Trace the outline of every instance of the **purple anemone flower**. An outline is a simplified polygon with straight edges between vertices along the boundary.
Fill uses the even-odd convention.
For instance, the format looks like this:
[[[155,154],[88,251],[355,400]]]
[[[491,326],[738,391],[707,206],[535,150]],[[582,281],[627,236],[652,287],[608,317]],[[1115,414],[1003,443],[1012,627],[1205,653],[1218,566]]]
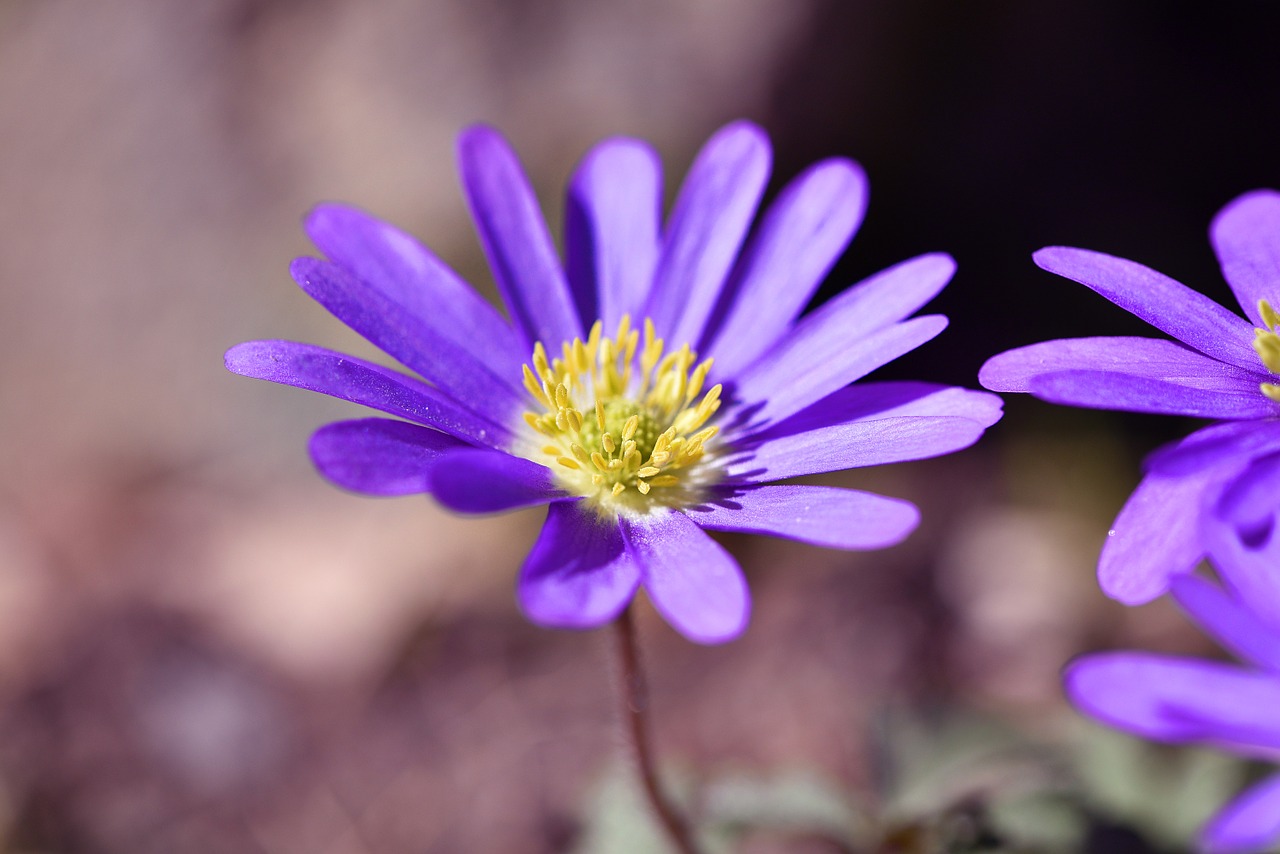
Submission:
[[[1048,247],[1033,255],[1040,268],[1080,282],[1174,338],[1104,337],[1054,340],[1012,350],[989,359],[978,376],[983,387],[1000,392],[1027,392],[1046,401],[1084,407],[1199,417],[1216,421],[1147,459],[1145,476],[1119,514],[1101,552],[1098,568],[1100,585],[1108,595],[1130,605],[1148,601],[1167,591],[1172,576],[1192,569],[1206,555],[1196,519],[1228,485],[1280,448],[1280,316],[1271,304],[1280,305],[1280,193],[1264,190],[1247,193],[1227,205],[1215,218],[1209,232],[1224,275],[1247,316],[1247,320],[1181,284],[1138,263],[1083,249]]]
[[[1258,507],[1275,505],[1273,471],[1264,476],[1246,475],[1229,486],[1202,520],[1201,533],[1221,585],[1188,573],[1171,580],[1172,593],[1187,614],[1208,634],[1241,659],[1244,665],[1135,652],[1119,652],[1089,655],[1070,664],[1064,677],[1067,693],[1080,710],[1106,723],[1157,741],[1207,743],[1252,758],[1280,760],[1280,572],[1280,537],[1274,512],[1259,514]],[[1203,831],[1203,847],[1210,852],[1251,851],[1280,841],[1280,774],[1275,774],[1251,787],[1220,811]]]
[[[719,130],[698,155],[664,224],[660,164],[651,147],[636,139],[610,138],[589,151],[572,177],[568,192],[562,264],[517,157],[497,131],[477,126],[460,136],[462,185],[509,316],[507,320],[415,239],[357,209],[321,205],[306,218],[306,231],[328,260],[300,257],[290,271],[307,294],[418,376],[409,375],[316,346],[284,341],[251,341],[227,351],[230,371],[336,396],[397,417],[334,422],[315,433],[309,447],[318,470],[339,486],[376,496],[425,492],[455,511],[480,514],[547,504],[547,520],[520,573],[517,598],[529,619],[547,626],[591,629],[615,618],[641,587],[668,622],[693,641],[712,643],[736,638],[748,623],[749,595],[741,569],[704,530],[759,532],[841,549],[874,549],[897,543],[917,525],[918,511],[909,502],[848,489],[774,482],[798,476],[929,457],[969,446],[1001,415],[996,395],[915,382],[850,383],[936,336],[947,323],[942,316],[909,317],[948,283],[955,266],[946,254],[925,254],[875,275],[805,316],[801,312],[862,221],[866,192],[864,175],[855,163],[837,157],[815,165],[782,190],[746,240],[769,174],[771,150],[761,129],[741,121]]]

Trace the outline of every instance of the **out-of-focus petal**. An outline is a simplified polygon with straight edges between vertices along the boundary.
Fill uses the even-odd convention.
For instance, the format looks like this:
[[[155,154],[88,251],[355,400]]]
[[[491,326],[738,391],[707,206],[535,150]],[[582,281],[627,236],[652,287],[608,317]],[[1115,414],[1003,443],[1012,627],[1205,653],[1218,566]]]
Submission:
[[[402,311],[429,327],[433,334],[469,351],[498,377],[519,377],[521,364],[530,356],[520,337],[494,308],[420,242],[404,232],[356,208],[337,204],[322,204],[313,209],[304,222],[307,233],[323,254],[367,285],[376,289]]]
[[[730,453],[722,469],[730,480],[747,483],[763,483],[800,475],[929,458],[961,449],[973,444],[984,432],[983,424],[966,418],[921,416],[886,418],[847,422],[789,435],[770,436],[749,447],[742,447]]]
[[[1224,275],[1246,314],[1256,326],[1265,327],[1258,310],[1259,300],[1265,299],[1274,307],[1280,307],[1280,194],[1272,190],[1257,190],[1240,196],[1220,211],[1211,224],[1210,235]]]
[[[1222,579],[1242,602],[1271,626],[1280,650],[1280,529],[1280,454],[1273,454],[1250,463],[1238,477],[1232,478],[1200,520],[1200,535]]]
[[[245,342],[232,348],[225,354],[225,366],[234,373],[318,392],[363,405],[434,428],[477,445],[504,446],[513,440],[509,429],[490,421],[430,386],[381,366],[311,345],[279,340]]]
[[[640,566],[644,586],[655,607],[669,623],[688,639],[705,644],[726,642],[742,634],[749,620],[750,600],[745,578],[735,560],[683,513],[670,511],[624,520],[624,531],[629,548]]]
[[[586,155],[574,174],[569,187],[565,219],[566,271],[585,325],[599,317],[607,331],[614,330],[625,313],[637,324],[651,284],[659,252],[662,197],[662,173],[659,158],[648,144],[636,139],[616,138],[599,143]]]
[[[1275,843],[1280,835],[1280,775],[1273,775],[1254,785],[1227,804],[1201,832],[1201,843],[1207,854],[1234,854],[1259,850]]]
[[[482,348],[473,341],[470,347],[460,346],[442,335],[434,324],[426,322],[378,290],[369,288],[345,270],[332,263],[306,257],[294,260],[290,271],[302,288],[348,326],[454,398],[465,401],[470,408],[495,422],[506,423],[520,407],[523,398],[516,385],[520,375],[514,368],[510,377],[497,377],[472,352]]]
[[[328,424],[313,433],[308,449],[318,470],[337,485],[362,493],[378,496],[393,496],[428,492],[427,470],[442,452],[467,446],[458,440],[438,431],[401,421],[379,418],[369,418]]]
[[[1039,376],[1069,371],[1087,371],[1163,380],[1191,388],[1238,390],[1250,385],[1254,393],[1265,376],[1220,362],[1178,343],[1169,340],[1138,337],[1095,337],[1052,340],[1007,351],[989,359],[980,370],[978,380],[985,388],[1000,392],[1031,392],[1031,382]]]
[[[536,340],[553,349],[583,332],[573,299],[532,189],[514,152],[496,130],[478,125],[461,134],[458,145],[459,159],[464,189],[497,285],[515,322],[524,333],[529,348]]]
[[[654,322],[658,335],[675,346],[699,341],[755,213],[771,167],[771,149],[763,130],[749,122],[736,122],[722,128],[708,141],[691,167],[670,217],[650,296],[644,314]]]
[[[920,511],[910,502],[855,490],[803,485],[778,485],[719,492],[707,503],[686,509],[687,515],[702,528],[779,536],[829,548],[860,550],[885,548],[901,542],[918,524]]]
[[[747,246],[723,295],[717,315],[722,318],[698,346],[699,353],[714,357],[719,376],[733,376],[774,344],[789,328],[850,241],[862,219],[866,204],[866,178],[860,167],[851,161],[837,158],[817,163],[789,184],[770,207]]]
[[[807,317],[766,357],[761,359],[732,383],[732,394],[745,405],[753,425],[779,421],[819,401],[852,382],[930,340],[946,328],[946,318],[936,315],[917,317],[878,330],[860,338],[850,338],[846,318],[841,313],[819,312]]]
[[[629,603],[640,581],[640,572],[633,556],[627,549],[617,521],[601,519],[592,509],[572,500],[550,504],[546,522],[520,573],[517,588],[518,599],[525,614],[535,623],[556,628],[589,629],[603,625],[614,619]]]
[[[1261,393],[1256,382],[1243,379],[1235,380],[1224,376],[1220,387],[1208,389],[1122,373],[1106,373],[1098,371],[1064,371],[1036,376],[1030,381],[1030,392],[1036,397],[1054,403],[1111,410],[1233,420],[1262,418],[1280,414],[1280,406]]]
[[[501,451],[473,448],[463,448],[443,452],[433,464],[428,474],[428,483],[431,493],[440,503],[457,512],[478,514],[499,512],[544,504],[564,498],[566,494],[557,486],[552,472],[547,467]]]
[[[1274,713],[1280,706],[1280,679],[1270,674],[1219,663],[1134,652],[1118,652],[1086,656],[1070,664],[1063,675],[1067,695],[1080,710],[1102,721],[1150,739],[1175,742],[1207,742],[1244,750],[1280,747],[1280,721]]]
[[[1243,459],[1259,457],[1280,450],[1280,419],[1265,419],[1214,424],[1199,430],[1182,439],[1168,444],[1149,455],[1144,461],[1145,470],[1171,475],[1191,473],[1233,458]]]
[[[1235,598],[1216,585],[1189,573],[1171,579],[1171,594],[1201,628],[1234,654],[1260,667],[1280,672],[1280,631],[1264,622],[1250,606],[1245,604],[1249,600]]]
[[[1127,605],[1143,604],[1166,592],[1171,576],[1191,570],[1206,554],[1195,522],[1205,495],[1220,488],[1240,471],[1244,462],[1230,460],[1187,475],[1165,475],[1156,471],[1147,474],[1124,505],[1108,533],[1099,558],[1098,579],[1105,594]]]
[[[1035,253],[1033,259],[1043,269],[1084,284],[1119,306],[1206,355],[1249,370],[1256,370],[1260,363],[1252,348],[1253,328],[1247,321],[1201,294],[1170,278],[1138,263],[1094,251],[1064,247],[1047,247]]]

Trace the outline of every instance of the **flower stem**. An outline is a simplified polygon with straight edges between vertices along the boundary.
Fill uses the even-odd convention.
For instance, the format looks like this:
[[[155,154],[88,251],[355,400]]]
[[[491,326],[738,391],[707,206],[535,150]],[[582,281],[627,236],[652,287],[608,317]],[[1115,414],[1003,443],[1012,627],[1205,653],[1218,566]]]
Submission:
[[[640,660],[633,617],[630,604],[614,622],[621,681],[622,722],[638,766],[645,794],[654,812],[680,854],[700,854],[687,823],[666,798],[659,787],[649,739],[647,720],[647,688]]]

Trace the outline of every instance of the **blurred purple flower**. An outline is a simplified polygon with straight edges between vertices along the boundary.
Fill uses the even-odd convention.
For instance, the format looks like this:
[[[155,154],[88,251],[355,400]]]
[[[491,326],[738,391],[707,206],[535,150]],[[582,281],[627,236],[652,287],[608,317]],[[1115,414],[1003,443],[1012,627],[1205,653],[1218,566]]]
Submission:
[[[982,386],[1000,392],[1027,392],[1046,401],[1084,407],[1190,416],[1219,421],[1157,452],[1147,459],[1145,476],[1116,519],[1099,558],[1099,581],[1106,594],[1130,605],[1149,601],[1167,590],[1172,576],[1192,569],[1206,554],[1195,519],[1229,485],[1270,453],[1280,450],[1280,349],[1277,313],[1266,300],[1280,301],[1280,193],[1264,190],[1247,193],[1227,205],[1215,218],[1209,231],[1224,274],[1249,319],[1244,319],[1189,288],[1140,264],[1093,251],[1061,247],[1044,248],[1033,256],[1041,268],[1082,283],[1178,340],[1137,337],[1107,337],[1054,340],[1012,350],[989,359],[978,375]]]
[[[237,373],[334,395],[406,420],[366,419],[329,424],[315,433],[309,449],[319,470],[340,486],[377,496],[427,492],[456,512],[485,513],[549,504],[546,523],[519,576],[518,599],[531,620],[549,626],[590,629],[616,617],[641,585],[665,619],[691,640],[710,643],[733,639],[746,628],[750,598],[739,566],[703,529],[773,534],[832,548],[871,549],[898,543],[917,525],[918,511],[908,502],[848,489],[771,482],[797,476],[928,457],[970,446],[1001,413],[994,394],[913,382],[850,383],[937,335],[947,323],[943,316],[908,317],[944,287],[955,267],[948,255],[925,254],[871,277],[802,318],[801,311],[861,223],[866,181],[857,164],[838,158],[816,164],[781,191],[743,247],[770,171],[771,150],[761,129],[741,121],[716,132],[694,162],[666,223],[661,222],[661,167],[651,147],[636,139],[608,139],[587,153],[568,186],[563,267],[517,157],[498,133],[482,126],[463,133],[458,146],[464,187],[510,323],[416,240],[355,208],[321,205],[306,220],[308,234],[329,260],[297,258],[290,271],[303,290],[422,379],[311,345],[282,341],[248,342],[228,351],[225,365]]]
[[[1274,504],[1273,471],[1265,477],[1245,476],[1230,486],[1203,520],[1202,535],[1222,586],[1190,573],[1172,579],[1172,595],[1203,630],[1244,661],[1244,665],[1135,652],[1117,652],[1085,656],[1068,667],[1065,676],[1066,691],[1078,708],[1101,721],[1151,739],[1169,742],[1204,742],[1250,757],[1274,760],[1280,757],[1280,578],[1280,538],[1274,513],[1258,514],[1257,507]],[[1249,851],[1280,841],[1280,777],[1278,773],[1255,785],[1222,809],[1203,831],[1203,846],[1210,852]]]

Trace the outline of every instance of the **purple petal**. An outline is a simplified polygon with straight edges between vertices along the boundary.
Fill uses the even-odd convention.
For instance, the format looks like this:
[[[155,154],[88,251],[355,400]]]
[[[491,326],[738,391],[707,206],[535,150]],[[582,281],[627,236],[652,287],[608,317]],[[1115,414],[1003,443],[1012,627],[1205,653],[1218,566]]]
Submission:
[[[1253,609],[1244,605],[1253,601],[1242,596],[1238,598],[1229,595],[1219,587],[1193,574],[1185,574],[1172,579],[1171,592],[1181,606],[1205,632],[1213,637],[1225,648],[1242,658],[1262,668],[1280,671],[1280,631],[1264,622]]]
[[[225,354],[225,366],[234,373],[314,391],[363,405],[434,428],[474,444],[492,446],[505,445],[514,440],[510,430],[479,415],[428,385],[381,366],[311,345],[279,340],[245,342],[232,348]]]
[[[538,340],[555,352],[561,343],[583,334],[571,294],[533,192],[518,159],[501,135],[491,128],[480,126],[468,130],[459,137],[459,159],[464,187],[478,231],[496,281],[512,317],[524,333],[528,347]]]
[[[635,324],[647,298],[658,256],[662,205],[662,178],[660,161],[650,146],[639,140],[617,138],[601,142],[590,151],[575,172],[569,188],[565,220],[565,240],[568,275],[583,319],[589,323],[599,317],[607,331],[615,329],[624,314],[630,314]]]
[[[860,337],[848,330],[848,318],[838,314],[820,311],[805,318],[782,343],[739,377],[733,384],[732,395],[750,410],[751,420],[755,425],[779,421],[819,401],[852,382],[930,340],[946,328],[946,318],[936,315],[923,316],[892,325]]]
[[[466,446],[458,440],[437,431],[405,422],[379,418],[369,418],[328,424],[314,433],[309,444],[310,454],[316,466],[323,475],[341,487],[376,496],[394,496],[428,492],[427,470],[442,452]]]
[[[1201,832],[1202,845],[1208,854],[1230,854],[1257,850],[1275,843],[1280,835],[1280,775],[1273,775],[1248,789],[1225,806]]]
[[[558,486],[550,469],[535,462],[500,451],[474,448],[462,448],[441,453],[428,473],[429,490],[440,503],[456,512],[481,514],[499,512],[544,504],[564,498],[566,494]]]
[[[522,608],[532,622],[551,627],[577,629],[595,628],[614,619],[629,603],[639,583],[640,571],[633,557],[627,549],[618,522],[602,518],[576,500],[551,503],[545,524],[521,571],[517,586],[517,595]]]
[[[979,382],[988,389],[1001,392],[1030,392],[1033,379],[1044,375],[1069,371],[1091,371],[1163,380],[1190,388],[1240,390],[1242,382],[1256,391],[1266,376],[1217,361],[1173,341],[1139,337],[1096,337],[1048,341],[1008,351],[989,359],[979,372]]]
[[[830,548],[862,550],[884,548],[901,542],[919,523],[919,511],[909,502],[860,491],[816,486],[785,485],[753,487],[719,494],[708,502],[684,511],[702,528],[779,536]]]
[[[848,244],[862,220],[866,203],[866,178],[860,167],[850,160],[832,159],[816,164],[788,185],[769,209],[742,256],[719,303],[723,318],[710,341],[705,337],[697,349],[714,358],[722,376],[734,376],[764,352],[789,328]]]
[[[496,376],[465,347],[454,343],[439,333],[437,329],[379,291],[370,288],[337,265],[312,258],[297,258],[291,266],[291,273],[302,288],[352,329],[457,400],[466,401],[469,408],[494,421],[506,424],[521,407],[523,395],[514,384],[520,375],[514,368],[510,378]],[[483,342],[472,340],[471,347],[483,350]]]
[[[1280,531],[1276,531],[1280,509],[1280,455],[1273,454],[1248,464],[1240,475],[1232,479],[1201,519],[1200,534],[1220,577],[1240,601],[1271,626],[1280,650],[1280,547]]]
[[[671,214],[645,315],[654,321],[658,334],[676,347],[699,340],[754,215],[770,171],[771,154],[767,139],[761,128],[747,122],[736,122],[722,128],[707,142],[690,169]]]
[[[1030,392],[1038,398],[1054,403],[1112,410],[1234,420],[1263,418],[1277,414],[1277,404],[1261,393],[1256,382],[1223,378],[1222,388],[1208,389],[1187,386],[1126,374],[1095,371],[1063,371],[1034,377],[1030,383]]]
[[[984,432],[983,424],[966,418],[925,416],[886,418],[843,423],[795,434],[759,439],[758,443],[732,451],[722,469],[728,478],[742,482],[762,483],[802,475],[928,458],[955,451],[973,444]]]
[[[1191,570],[1206,554],[1196,525],[1204,496],[1215,492],[1243,468],[1243,462],[1228,461],[1191,474],[1173,475],[1151,472],[1146,475],[1121,510],[1108,534],[1099,559],[1098,572],[1099,583],[1105,594],[1127,605],[1143,604],[1164,593],[1172,576]]]
[[[750,600],[745,579],[736,561],[689,518],[679,511],[658,513],[624,521],[624,533],[630,550],[641,568],[645,589],[656,608],[670,624],[689,640],[707,644],[729,641],[743,634],[749,618]]]
[[[530,356],[522,341],[500,314],[445,264],[413,237],[356,208],[327,203],[314,208],[305,221],[306,231],[318,248],[330,259],[365,284],[376,289],[399,310],[429,327],[434,337],[443,337],[455,346],[468,351],[499,377],[519,377],[521,364]],[[475,347],[476,342],[484,342],[484,347]]]
[[[847,386],[765,431],[762,437],[786,436],[850,421],[898,417],[935,416],[964,418],[977,422],[985,429],[997,422],[1002,414],[1002,400],[998,395],[961,388],[918,382],[870,382]]]
[[[1177,742],[1209,742],[1244,750],[1280,747],[1280,721],[1274,713],[1280,706],[1280,678],[1221,663],[1128,652],[1089,655],[1070,664],[1064,675],[1064,686],[1070,699],[1080,710],[1104,722],[1150,739]]]
[[[1197,431],[1182,439],[1160,448],[1145,459],[1144,466],[1147,470],[1169,475],[1187,474],[1232,459],[1246,460],[1280,450],[1280,419],[1266,419],[1215,424]]]
[[[1280,194],[1270,190],[1259,190],[1242,195],[1226,206],[1215,218],[1210,229],[1211,239],[1224,274],[1241,306],[1255,326],[1265,326],[1258,312],[1258,301],[1265,298],[1275,307],[1280,304]]]
[[[1261,362],[1252,348],[1253,328],[1248,322],[1199,293],[1174,280],[1138,263],[1093,251],[1063,247],[1048,247],[1035,253],[1033,258],[1041,268],[1084,284],[1114,303],[1181,341],[1209,356],[1246,369],[1255,370]]]

